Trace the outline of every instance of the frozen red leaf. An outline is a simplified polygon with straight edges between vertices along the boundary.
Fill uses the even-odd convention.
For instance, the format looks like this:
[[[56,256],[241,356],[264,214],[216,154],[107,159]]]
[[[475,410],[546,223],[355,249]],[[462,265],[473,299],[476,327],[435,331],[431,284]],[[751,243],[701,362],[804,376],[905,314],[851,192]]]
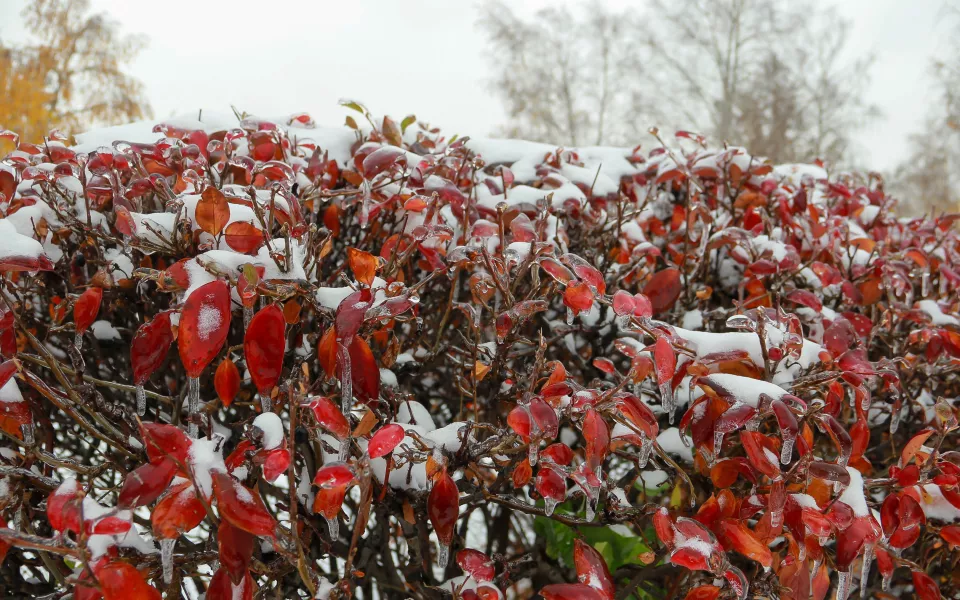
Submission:
[[[135,385],[142,385],[163,364],[169,349],[173,342],[173,336],[170,319],[168,312],[159,312],[151,321],[140,326],[133,338],[130,348],[131,365],[133,369]]]
[[[444,471],[435,481],[428,497],[427,510],[430,521],[442,546],[449,546],[453,538],[455,525],[459,515],[459,492],[456,484],[450,476]]]
[[[285,330],[286,324],[282,310],[277,304],[271,304],[256,313],[247,328],[244,338],[244,352],[248,369],[255,386],[261,395],[268,396],[278,382],[282,371],[285,348]]]
[[[230,289],[223,281],[215,280],[198,288],[188,296],[181,313],[179,324],[178,343],[180,356],[189,377],[198,377],[220,351],[228,335],[231,313]]]
[[[371,438],[368,444],[368,453],[371,458],[379,458],[388,454],[397,446],[404,437],[405,433],[401,425],[393,423],[380,428]]]
[[[344,439],[350,434],[350,426],[340,409],[330,398],[324,397],[316,397],[310,401],[308,405],[311,409],[318,424],[331,433],[339,439]]]
[[[457,553],[456,560],[461,569],[479,581],[492,581],[495,576],[495,566],[492,560],[485,554],[477,550],[467,548],[462,550]]]
[[[250,222],[240,221],[236,221],[227,225],[224,231],[224,239],[226,243],[231,249],[244,254],[251,254],[255,252],[263,245],[264,241],[263,232]]]
[[[275,521],[266,508],[258,492],[248,489],[231,476],[223,473],[215,473],[213,477],[214,491],[218,509],[222,518],[228,521],[233,526],[257,536],[272,536],[276,525]]]
[[[941,596],[939,587],[935,581],[930,576],[923,572],[917,571],[912,571],[911,575],[914,584],[915,592],[919,600],[939,600]]]
[[[102,591],[104,600],[161,600],[161,595],[158,590],[146,583],[144,577],[134,566],[129,563],[117,560],[99,564],[94,570],[96,577]]]
[[[577,538],[574,542],[573,558],[579,581],[601,591],[605,597],[612,598],[617,591],[607,565],[601,554],[591,546]]]
[[[225,407],[229,407],[236,397],[239,392],[241,383],[239,371],[234,363],[229,357],[225,357],[220,363],[215,371],[214,382],[215,389],[219,398]]]
[[[143,506],[151,503],[164,492],[178,470],[178,466],[172,458],[164,458],[154,463],[147,463],[128,473],[125,479],[118,498],[118,507],[129,508]]]
[[[73,311],[76,330],[79,334],[85,332],[92,324],[95,321],[100,309],[103,292],[102,288],[96,287],[91,287],[84,291],[75,302]]]
[[[160,500],[151,513],[152,528],[155,536],[162,539],[174,539],[197,526],[206,516],[205,508],[196,494],[196,490],[191,482],[183,482],[170,489]]]

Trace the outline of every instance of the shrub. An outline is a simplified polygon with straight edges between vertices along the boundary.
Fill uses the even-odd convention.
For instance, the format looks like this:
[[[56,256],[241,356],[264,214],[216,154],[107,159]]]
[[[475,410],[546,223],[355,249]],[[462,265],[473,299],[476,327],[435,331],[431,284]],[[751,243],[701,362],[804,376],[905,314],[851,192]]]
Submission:
[[[772,166],[741,148],[707,149],[700,137],[685,132],[651,150],[604,148],[564,149],[518,141],[451,138],[409,117],[398,124],[348,102],[356,112],[341,129],[317,128],[305,114],[277,120],[176,120],[153,127],[138,124],[81,135],[73,148],[54,134],[42,145],[23,143],[0,164],[2,304],[0,319],[0,415],[5,443],[0,471],[2,586],[20,595],[115,599],[177,597],[533,598],[824,598],[833,586],[839,599],[859,584],[861,596],[956,597],[960,537],[957,440],[960,256],[954,216],[900,220],[877,175],[830,174],[819,165]]]

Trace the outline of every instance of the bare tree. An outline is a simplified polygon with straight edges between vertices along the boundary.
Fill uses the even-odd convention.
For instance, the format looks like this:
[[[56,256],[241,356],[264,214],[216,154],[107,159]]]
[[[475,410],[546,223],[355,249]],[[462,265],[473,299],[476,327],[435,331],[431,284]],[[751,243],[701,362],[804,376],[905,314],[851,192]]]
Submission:
[[[960,209],[960,42],[953,41],[945,57],[938,57],[933,60],[932,73],[935,83],[935,90],[922,129],[911,136],[909,154],[895,171],[891,189],[899,196],[901,211],[911,215],[951,212]],[[951,3],[944,6],[944,14],[952,25],[954,34],[960,32],[960,3]]]
[[[862,100],[871,60],[850,60],[844,51],[849,25],[832,10],[804,0],[649,0],[645,14],[629,10],[615,13],[597,1],[580,7],[587,12],[578,15],[565,8],[548,8],[525,22],[500,2],[484,8],[481,23],[489,36],[496,73],[493,86],[507,106],[510,122],[503,132],[513,136],[564,143],[636,143],[650,125],[699,130],[718,144],[726,141],[749,146],[753,151],[779,161],[813,160],[842,161],[849,153],[850,135],[874,110]]]
[[[669,122],[698,127],[716,140],[748,145],[752,150],[778,161],[824,159],[835,163],[848,157],[851,133],[878,112],[863,100],[872,59],[868,57],[851,60],[844,54],[850,23],[839,16],[836,9],[805,1],[765,0],[651,0],[647,40],[650,70],[659,89],[683,101],[667,103]]]
[[[486,33],[498,67],[492,86],[505,103],[511,122],[500,132],[511,137],[565,144],[593,144],[630,143],[645,127],[643,119],[643,69],[640,44],[637,36],[640,26],[638,18],[629,11],[614,12],[597,2],[581,6],[581,12],[576,15],[565,7],[550,7],[537,12],[530,21],[521,20],[503,1],[483,5],[480,24]]]

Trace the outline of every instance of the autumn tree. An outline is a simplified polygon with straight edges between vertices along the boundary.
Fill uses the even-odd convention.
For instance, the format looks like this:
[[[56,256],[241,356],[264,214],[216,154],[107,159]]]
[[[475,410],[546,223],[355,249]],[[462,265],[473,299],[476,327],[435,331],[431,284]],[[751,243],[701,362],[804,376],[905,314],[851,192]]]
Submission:
[[[511,137],[585,145],[594,144],[628,143],[644,130],[645,97],[641,75],[644,71],[639,41],[634,37],[640,26],[636,15],[629,11],[616,12],[597,2],[583,5],[577,13],[563,6],[554,6],[540,10],[530,20],[523,20],[504,3],[499,1],[484,5],[479,23],[486,35],[499,68],[492,81],[495,92],[505,104],[510,120],[500,133]]]
[[[129,121],[149,116],[150,108],[143,95],[142,84],[122,70],[144,46],[141,38],[122,34],[117,25],[101,13],[90,14],[90,0],[34,0],[22,10],[23,27],[32,34],[29,42],[20,46],[0,47],[0,90],[4,95],[4,102],[0,103],[0,127],[18,130],[26,141],[37,141],[51,129],[56,127],[70,133],[89,126]]]

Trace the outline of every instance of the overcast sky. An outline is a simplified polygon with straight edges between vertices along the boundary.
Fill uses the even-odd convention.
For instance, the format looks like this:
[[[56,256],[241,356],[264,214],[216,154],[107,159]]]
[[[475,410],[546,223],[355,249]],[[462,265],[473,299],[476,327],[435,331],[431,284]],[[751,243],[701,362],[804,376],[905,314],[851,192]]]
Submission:
[[[323,0],[235,0],[220,2],[201,0],[165,0],[158,2],[119,0],[91,0],[95,10],[107,12],[127,32],[145,35],[149,46],[130,67],[130,72],[144,82],[155,116],[160,118],[204,108],[228,110],[230,104],[256,115],[278,115],[307,110],[318,123],[340,124],[344,116],[336,101],[344,96],[364,101],[373,112],[400,117],[412,113],[455,134],[482,136],[504,121],[503,109],[488,88],[489,67],[484,58],[484,38],[476,26],[476,0],[356,0],[346,3]],[[877,58],[868,99],[881,107],[885,115],[857,135],[859,162],[876,169],[889,169],[902,158],[906,137],[920,125],[931,89],[928,74],[931,56],[945,48],[949,32],[942,25],[941,0],[821,0],[838,6],[855,24],[849,44],[851,52],[873,52]],[[24,35],[17,15],[26,0],[0,0],[0,39],[16,41]],[[519,14],[528,14],[547,4],[547,0],[512,0],[511,5]],[[625,5],[627,0],[610,0],[610,4]]]

